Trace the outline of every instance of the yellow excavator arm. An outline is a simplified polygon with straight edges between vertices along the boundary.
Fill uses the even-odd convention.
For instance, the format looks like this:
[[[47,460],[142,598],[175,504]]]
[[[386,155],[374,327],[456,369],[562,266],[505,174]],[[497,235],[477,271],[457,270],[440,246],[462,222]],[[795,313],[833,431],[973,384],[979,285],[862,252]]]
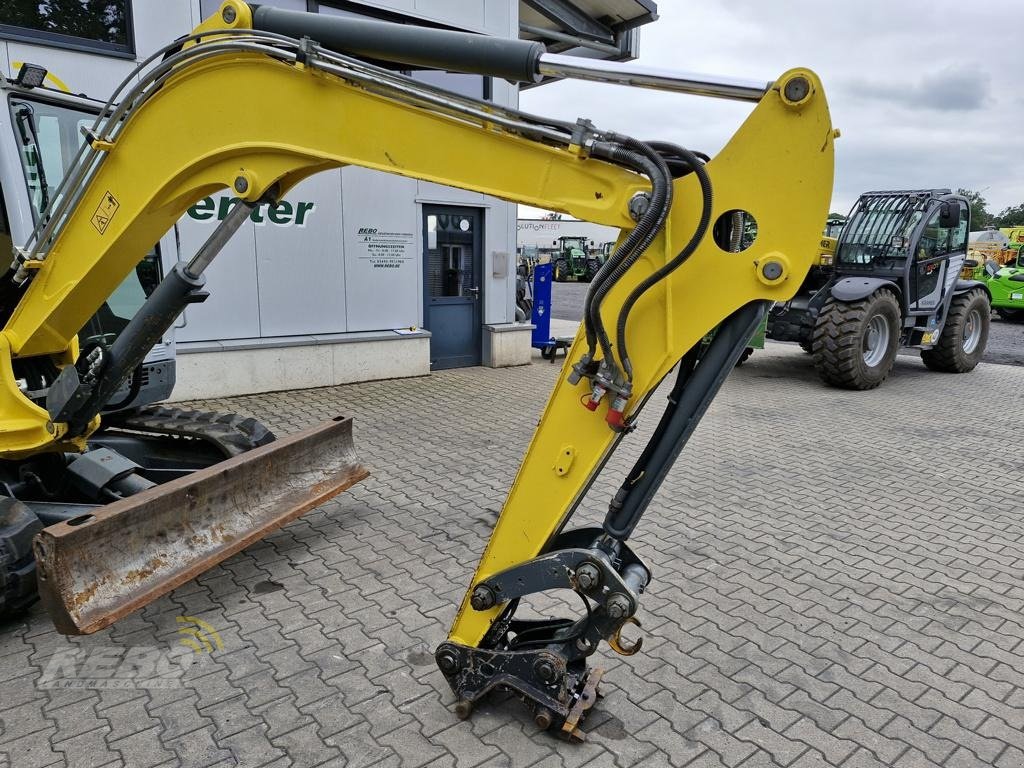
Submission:
[[[812,72],[796,68],[764,86],[743,83],[568,62],[512,40],[502,50],[482,50],[487,38],[439,31],[446,61],[426,37],[399,39],[363,23],[343,28],[340,20],[225,1],[218,13],[129,85],[88,136],[88,143],[16,266],[25,293],[0,334],[0,458],[80,447],[98,423],[82,364],[50,408],[29,402],[13,378],[11,360],[46,356],[69,370],[77,331],[160,236],[195,202],[219,189],[230,188],[241,202],[194,260],[177,268],[178,281],[199,290],[205,265],[252,205],[284,195],[296,182],[325,169],[354,165],[473,190],[621,229],[617,247],[589,288],[586,315],[447,640],[437,650],[437,660],[467,716],[477,699],[496,687],[512,690],[531,706],[538,723],[579,737],[578,720],[593,698],[599,678],[584,662],[603,639],[619,652],[635,652],[619,634],[633,618],[651,573],[625,542],[660,482],[770,302],[792,298],[813,262],[831,194],[834,134],[822,85]],[[624,137],[589,124],[546,120],[440,91],[345,54],[529,79],[547,75],[603,79],[757,102],[746,122],[713,160],[673,145]],[[604,528],[568,531],[565,524],[619,441],[626,438],[652,393],[675,367],[679,377],[654,436],[611,504]],[[529,623],[514,618],[519,598],[551,589],[575,589],[587,606],[584,617]],[[746,249],[735,228],[756,219],[756,236]]]

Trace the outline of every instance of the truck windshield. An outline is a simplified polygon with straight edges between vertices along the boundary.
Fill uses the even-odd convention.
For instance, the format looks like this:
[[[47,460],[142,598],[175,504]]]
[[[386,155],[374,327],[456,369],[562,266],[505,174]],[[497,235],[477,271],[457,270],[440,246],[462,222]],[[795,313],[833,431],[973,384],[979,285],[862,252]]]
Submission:
[[[26,99],[12,99],[10,105],[26,183],[34,219],[38,223],[72,164],[84,139],[80,128],[93,126],[95,114],[61,105]],[[119,286],[82,330],[80,342],[83,349],[98,343],[109,344],[135,314],[160,280],[161,275],[158,248],[154,249],[144,256],[136,268]]]

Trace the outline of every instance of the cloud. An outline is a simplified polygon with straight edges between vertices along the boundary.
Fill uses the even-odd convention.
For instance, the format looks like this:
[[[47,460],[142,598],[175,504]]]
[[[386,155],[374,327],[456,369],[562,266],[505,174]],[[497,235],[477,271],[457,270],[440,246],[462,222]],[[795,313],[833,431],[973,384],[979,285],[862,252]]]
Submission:
[[[949,64],[941,70],[922,75],[918,81],[893,82],[889,80],[866,81],[854,80],[849,87],[850,94],[864,99],[894,102],[906,108],[921,108],[939,111],[979,111],[992,103],[991,91],[992,79],[989,73],[976,62]]]
[[[832,210],[847,210],[863,190],[935,187],[983,189],[992,212],[1024,202],[1024,175],[1017,172],[1024,153],[1024,101],[1018,78],[1024,70],[1024,46],[978,38],[966,25],[949,21],[964,17],[960,0],[931,0],[926,14],[914,3],[877,0],[830,4],[824,13],[819,0],[787,0],[783,14],[779,4],[755,0],[703,0],[699,3],[664,0],[659,3],[660,20],[641,29],[640,65],[770,80],[793,66],[809,66],[822,77],[835,125],[843,130],[836,147],[836,176]],[[751,111],[751,105],[589,83],[563,82],[522,92],[523,109],[562,118],[590,117],[597,125],[646,139],[660,138],[712,153],[719,151]],[[1001,29],[1015,28],[1024,18],[1021,0],[986,0],[986,16],[1001,20]],[[965,36],[974,34],[975,44],[964,45]]]

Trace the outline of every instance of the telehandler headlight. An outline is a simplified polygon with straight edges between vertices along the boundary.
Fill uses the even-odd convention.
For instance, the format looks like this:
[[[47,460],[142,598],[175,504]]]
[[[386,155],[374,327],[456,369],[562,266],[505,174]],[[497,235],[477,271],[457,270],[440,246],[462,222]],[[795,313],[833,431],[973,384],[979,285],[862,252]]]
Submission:
[[[819,258],[819,264],[823,266],[832,266],[834,258],[832,254],[821,254]]]
[[[28,88],[34,88],[42,86],[48,73],[46,68],[36,65],[23,62],[14,81],[16,85]]]

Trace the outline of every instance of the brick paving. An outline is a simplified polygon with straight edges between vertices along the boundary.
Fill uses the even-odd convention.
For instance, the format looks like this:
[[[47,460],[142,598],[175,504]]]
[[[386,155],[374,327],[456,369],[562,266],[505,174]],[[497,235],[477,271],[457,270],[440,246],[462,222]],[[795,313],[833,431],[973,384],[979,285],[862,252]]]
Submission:
[[[25,620],[0,627],[0,766],[15,766],[513,766],[843,766],[1024,766],[1024,585],[1023,469],[1016,440],[1024,398],[1024,368],[988,365],[962,377],[928,373],[916,359],[900,357],[894,377],[875,392],[845,394],[818,385],[807,357],[789,346],[759,352],[731,377],[641,525],[634,543],[656,575],[640,611],[646,637],[642,653],[624,660],[605,649],[595,658],[608,668],[604,697],[587,722],[588,742],[571,746],[539,732],[517,702],[495,698],[462,723],[451,712],[452,697],[431,659],[470,577],[558,367],[542,363],[514,370],[464,369],[423,378],[238,398],[208,405],[257,415],[283,434],[340,412],[355,415],[358,449],[374,474],[369,480],[124,621],[90,638],[65,639],[53,632],[38,607]],[[199,655],[178,689],[48,690],[38,684],[53,654],[112,646],[170,647],[185,615],[214,626],[224,647]],[[626,441],[589,494],[576,522],[594,522],[653,425],[657,397],[639,432]]]

